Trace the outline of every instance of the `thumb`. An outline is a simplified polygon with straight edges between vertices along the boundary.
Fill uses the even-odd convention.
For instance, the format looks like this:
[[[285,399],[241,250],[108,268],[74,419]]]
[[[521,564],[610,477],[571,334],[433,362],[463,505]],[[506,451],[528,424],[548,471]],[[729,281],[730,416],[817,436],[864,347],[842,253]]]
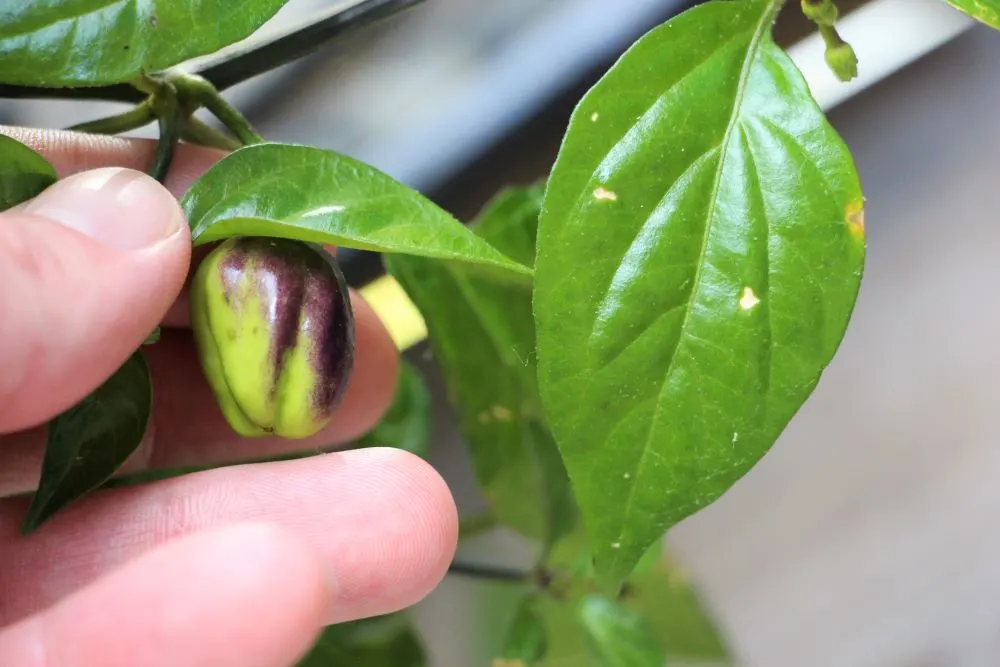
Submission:
[[[162,185],[141,172],[120,168],[104,168],[72,175],[50,186],[35,199],[0,214],[0,433],[24,429],[41,423],[76,403],[110,376],[135,351],[158,324],[183,287],[190,259],[190,237],[178,202]]]

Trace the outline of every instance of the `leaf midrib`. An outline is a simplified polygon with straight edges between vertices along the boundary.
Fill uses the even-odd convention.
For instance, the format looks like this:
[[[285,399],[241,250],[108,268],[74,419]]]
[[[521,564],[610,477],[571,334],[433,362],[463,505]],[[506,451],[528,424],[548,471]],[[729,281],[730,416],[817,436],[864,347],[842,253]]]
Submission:
[[[693,288],[688,300],[680,327],[680,337],[673,351],[657,395],[655,408],[649,423],[647,437],[633,475],[633,481],[626,500],[623,525],[627,525],[627,518],[632,514],[635,500],[635,491],[640,485],[640,479],[651,448],[651,443],[656,424],[660,418],[663,404],[663,395],[666,390],[677,352],[680,347],[695,302],[700,292],[700,281],[718,199],[728,149],[738,123],[751,71],[762,41],[775,14],[782,4],[782,0],[771,0],[762,13],[749,43],[740,74],[732,111],[721,144],[719,162],[713,181],[699,257],[693,280]],[[610,560],[610,572],[615,573],[621,556],[615,554]],[[624,540],[624,527],[619,533],[616,545]],[[617,554],[622,553],[619,547]]]

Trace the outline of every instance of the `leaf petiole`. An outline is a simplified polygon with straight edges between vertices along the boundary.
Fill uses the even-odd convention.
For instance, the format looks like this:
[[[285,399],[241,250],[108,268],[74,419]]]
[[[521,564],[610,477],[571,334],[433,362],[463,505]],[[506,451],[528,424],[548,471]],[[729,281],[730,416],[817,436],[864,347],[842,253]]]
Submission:
[[[213,84],[202,76],[189,74],[172,74],[167,78],[176,88],[180,97],[185,105],[203,106],[231,131],[243,145],[249,145],[263,143],[264,139],[255,131],[247,119],[223,97]]]
[[[95,134],[118,134],[140,128],[154,121],[155,115],[151,96],[133,108],[122,113],[77,124],[67,127],[66,130]]]
[[[185,120],[180,136],[186,141],[200,145],[227,151],[233,151],[243,146],[238,140],[219,131],[197,118],[191,116]]]

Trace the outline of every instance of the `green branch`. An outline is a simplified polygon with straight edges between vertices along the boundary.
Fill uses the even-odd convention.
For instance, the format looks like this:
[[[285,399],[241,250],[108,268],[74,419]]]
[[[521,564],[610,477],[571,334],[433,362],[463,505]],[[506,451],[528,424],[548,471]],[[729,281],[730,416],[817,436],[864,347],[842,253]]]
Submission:
[[[221,91],[314,52],[331,40],[395,14],[425,0],[359,0],[347,7],[340,6],[321,16],[277,36],[260,40],[249,39],[220,50],[214,54],[195,60],[196,66],[188,74],[202,77]],[[140,103],[146,96],[130,84],[69,88],[41,87],[14,85],[0,85],[0,98],[17,99],[59,99],[98,100],[131,103]]]
[[[386,18],[420,3],[425,0],[361,0],[346,8],[334,8],[329,12],[281,35],[258,44],[247,42],[220,51],[200,63],[195,73],[205,78],[221,91],[273,69],[301,58],[314,52],[328,42],[345,34]]]
[[[532,573],[528,571],[497,566],[467,563],[453,562],[448,570],[449,574],[465,576],[473,578],[495,581],[515,583],[527,583],[533,579]]]
[[[77,124],[66,128],[67,130],[95,134],[118,134],[140,128],[156,120],[152,102],[152,98],[148,98],[132,109],[119,114]]]

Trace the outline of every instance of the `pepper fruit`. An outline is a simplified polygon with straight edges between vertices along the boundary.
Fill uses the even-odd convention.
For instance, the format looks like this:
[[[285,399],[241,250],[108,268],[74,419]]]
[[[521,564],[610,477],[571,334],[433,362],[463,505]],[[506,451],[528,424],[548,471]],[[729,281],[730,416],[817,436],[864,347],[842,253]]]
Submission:
[[[291,439],[309,438],[327,425],[346,388],[354,364],[355,324],[346,282],[335,259],[318,246],[292,240],[258,237],[240,237],[227,240],[206,256],[193,277],[190,293],[191,322],[201,366],[229,425],[243,437],[274,435]]]

